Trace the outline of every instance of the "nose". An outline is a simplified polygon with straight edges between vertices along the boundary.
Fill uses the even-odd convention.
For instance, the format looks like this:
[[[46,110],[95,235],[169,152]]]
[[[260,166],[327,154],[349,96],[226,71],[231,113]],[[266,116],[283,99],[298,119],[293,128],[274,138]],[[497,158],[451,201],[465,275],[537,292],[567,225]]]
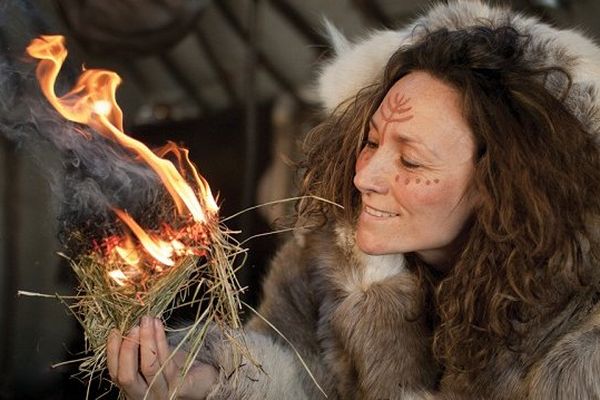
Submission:
[[[384,157],[379,156],[377,152],[370,157],[361,159],[361,157],[356,161],[355,174],[353,182],[355,186],[361,193],[366,194],[374,193],[385,194],[389,191],[389,184],[388,179],[390,170],[388,171],[390,166],[385,162]]]

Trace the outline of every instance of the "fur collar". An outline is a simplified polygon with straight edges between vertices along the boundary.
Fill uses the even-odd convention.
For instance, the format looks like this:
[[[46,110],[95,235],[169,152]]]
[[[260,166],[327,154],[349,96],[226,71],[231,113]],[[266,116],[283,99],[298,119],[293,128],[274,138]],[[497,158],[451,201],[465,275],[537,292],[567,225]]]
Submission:
[[[338,223],[334,229],[337,246],[345,253],[345,257],[349,260],[353,260],[355,264],[360,267],[355,270],[348,270],[356,272],[348,275],[347,278],[346,288],[347,292],[358,291],[363,291],[369,288],[372,284],[383,281],[391,277],[406,271],[406,262],[403,254],[373,255],[369,255],[361,251],[356,244],[355,239],[355,232],[354,228],[347,224]]]

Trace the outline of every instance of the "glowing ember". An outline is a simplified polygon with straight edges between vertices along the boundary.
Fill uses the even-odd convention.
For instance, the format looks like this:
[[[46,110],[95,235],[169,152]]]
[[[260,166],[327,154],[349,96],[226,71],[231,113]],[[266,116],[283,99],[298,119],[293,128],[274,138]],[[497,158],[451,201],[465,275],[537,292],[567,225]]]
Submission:
[[[120,286],[125,286],[127,279],[127,278],[124,273],[120,270],[113,270],[108,273],[109,276]]]
[[[208,239],[204,225],[215,221],[218,207],[207,183],[190,161],[187,149],[180,148],[173,143],[169,143],[155,153],[142,143],[126,135],[123,130],[122,112],[116,101],[116,89],[122,79],[111,71],[89,69],[84,71],[71,91],[59,98],[55,92],[55,84],[67,54],[62,36],[43,36],[33,40],[27,49],[29,55],[40,60],[36,72],[43,93],[56,110],[67,120],[87,125],[103,136],[119,144],[132,153],[132,157],[142,160],[157,174],[173,200],[177,213],[174,221],[164,221],[160,229],[147,231],[126,212],[118,209],[113,209],[125,228],[122,235],[105,238],[95,247],[108,265],[118,265],[117,269],[111,270],[108,274],[118,285],[123,286],[134,280],[143,282],[145,278],[139,279],[140,274],[162,273],[177,264],[179,259],[188,255],[204,255]],[[168,155],[177,160],[177,165],[162,157]],[[193,181],[193,186],[186,179]]]
[[[139,254],[131,237],[127,235],[125,238],[125,243],[121,246],[115,246],[114,250],[124,262],[130,266],[134,267],[138,266],[141,260],[140,254]]]

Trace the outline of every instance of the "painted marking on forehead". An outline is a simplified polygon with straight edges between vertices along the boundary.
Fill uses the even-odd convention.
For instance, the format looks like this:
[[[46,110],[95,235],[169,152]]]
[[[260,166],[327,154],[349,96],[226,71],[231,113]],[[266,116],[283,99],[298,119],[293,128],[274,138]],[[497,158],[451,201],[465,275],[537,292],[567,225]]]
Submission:
[[[391,123],[398,123],[407,121],[413,118],[413,114],[404,115],[413,109],[408,104],[410,100],[399,93],[397,93],[393,96],[387,96],[385,101],[381,106],[381,113],[384,123],[380,130],[372,119],[371,123],[384,137],[388,128]]]
[[[399,93],[396,93],[393,97],[389,95],[386,99],[387,101],[383,105],[381,111],[383,118],[386,123],[399,122],[403,122],[411,119],[413,116],[412,114],[403,116],[402,115],[413,109],[412,107],[407,105],[411,99],[405,97]]]
[[[398,123],[405,122],[414,118],[414,114],[408,112],[412,110],[412,106],[409,105],[410,99],[399,93],[394,94],[396,95],[386,97],[385,102],[382,103],[379,110],[382,116],[384,123],[381,130],[372,117],[369,123],[378,132],[382,135],[382,141],[386,134],[388,127],[393,123]],[[421,141],[414,138],[405,136],[397,132],[398,139],[404,142],[408,142],[415,143],[422,147],[437,159],[441,159],[440,155],[432,148]]]

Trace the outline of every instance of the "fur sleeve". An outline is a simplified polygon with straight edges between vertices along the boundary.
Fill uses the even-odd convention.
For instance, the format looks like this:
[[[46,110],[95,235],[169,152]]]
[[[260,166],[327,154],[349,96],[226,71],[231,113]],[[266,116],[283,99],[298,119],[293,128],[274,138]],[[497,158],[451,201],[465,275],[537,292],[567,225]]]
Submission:
[[[277,342],[267,335],[242,329],[238,331],[230,331],[226,334],[215,325],[211,324],[208,329],[202,348],[196,358],[197,363],[212,365],[219,371],[218,381],[205,400],[245,399],[250,400],[272,400],[287,399],[296,400],[318,398],[310,388],[307,378],[299,364],[296,355],[289,349]],[[169,342],[172,347],[176,346],[187,333],[184,329],[169,335]],[[245,346],[253,359],[248,359],[235,349],[234,341]]]
[[[232,356],[231,347],[227,341],[222,341],[220,345],[213,349],[212,356],[216,358],[215,362],[219,368],[219,379],[217,384],[208,396],[206,400],[220,400],[237,399],[260,400],[290,399],[295,400],[315,398],[307,388],[304,376],[293,353],[267,336],[254,332],[246,332],[242,337],[257,366],[247,360],[236,361]]]
[[[258,316],[254,316],[246,325],[247,330],[263,335],[272,341],[273,345],[289,353],[293,359],[290,363],[296,370],[297,379],[300,379],[310,399],[324,398],[300,362],[297,356],[292,351],[287,341],[291,343],[307,365],[319,384],[325,391],[331,399],[335,392],[332,378],[326,371],[322,362],[317,334],[317,328],[320,302],[316,297],[314,280],[315,272],[314,261],[304,242],[303,238],[296,237],[284,245],[273,260],[271,267],[262,287],[262,298],[258,312],[285,336],[286,341]]]
[[[535,400],[560,400],[575,399],[588,400],[600,398],[600,312],[597,311],[595,316],[582,327],[564,336],[532,370],[529,376],[529,394],[528,399]]]
[[[314,399],[325,398],[312,380],[296,354],[285,340],[260,318],[254,315],[241,332],[231,333],[247,345],[248,350],[258,367],[248,360],[234,360],[231,343],[220,330],[212,326],[205,340],[203,348],[198,357],[198,361],[215,366],[219,371],[218,383],[209,395],[206,400],[237,399],[278,399]],[[316,335],[316,322],[318,310],[311,283],[312,275],[306,252],[297,242],[290,241],[279,252],[263,285],[263,298],[258,312],[282,333],[298,352],[330,399],[336,398],[330,378],[321,363]],[[178,341],[174,334],[170,339],[172,344]]]

